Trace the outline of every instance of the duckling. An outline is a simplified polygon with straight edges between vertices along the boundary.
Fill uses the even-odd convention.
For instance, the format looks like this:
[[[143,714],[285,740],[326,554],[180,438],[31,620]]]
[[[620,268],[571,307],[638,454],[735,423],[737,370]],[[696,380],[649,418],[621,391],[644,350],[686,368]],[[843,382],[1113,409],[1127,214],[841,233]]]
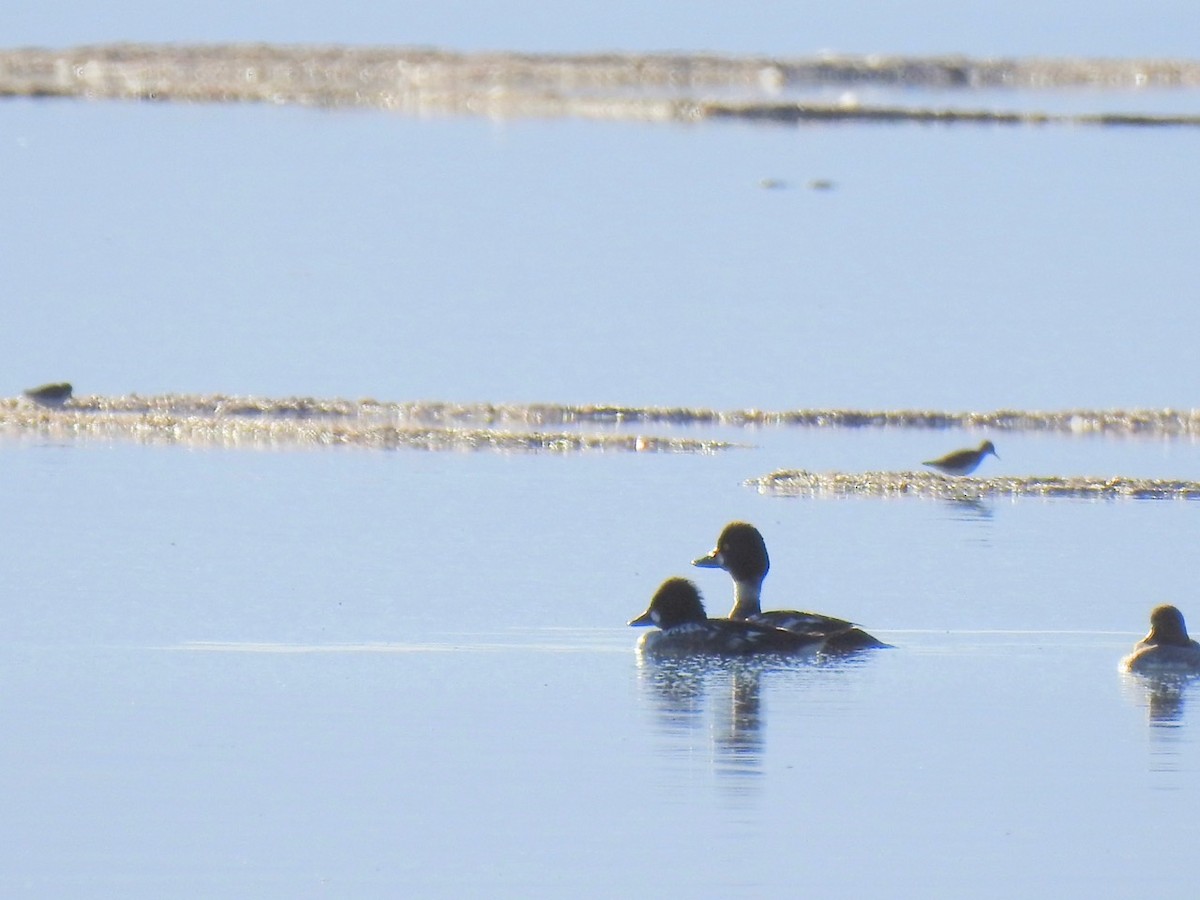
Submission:
[[[708,618],[699,592],[694,583],[680,576],[668,579],[657,589],[646,612],[627,623],[632,626],[656,625],[660,630],[644,634],[639,643],[639,652],[657,656],[718,656],[741,657],[766,654],[791,655],[815,652],[824,640],[818,635],[802,635],[757,623]]]
[[[1183,616],[1179,609],[1172,605],[1161,605],[1152,610],[1150,618],[1151,627],[1148,635],[1135,645],[1132,653],[1121,661],[1121,668],[1126,671],[1143,674],[1200,674],[1200,643],[1189,638]]]

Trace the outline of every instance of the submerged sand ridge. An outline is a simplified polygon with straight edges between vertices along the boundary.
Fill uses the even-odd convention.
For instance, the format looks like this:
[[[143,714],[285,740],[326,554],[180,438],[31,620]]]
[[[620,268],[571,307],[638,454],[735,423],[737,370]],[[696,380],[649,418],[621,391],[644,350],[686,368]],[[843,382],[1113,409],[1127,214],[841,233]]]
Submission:
[[[95,441],[259,449],[354,447],[380,450],[477,451],[566,454],[584,452],[714,453],[748,445],[721,440],[645,433],[641,426],[719,427],[976,429],[1187,438],[1200,434],[1200,412],[1171,410],[1108,410],[959,412],[835,410],[772,411],[590,405],[455,403],[302,398],[262,398],[219,395],[73,396],[50,403],[26,397],[0,400],[0,438],[68,441]],[[972,501],[991,497],[1200,499],[1200,482],[1121,477],[954,477],[931,472],[813,472],[795,469],[774,472],[745,482],[762,493],[785,496],[835,496],[918,497]]]
[[[956,412],[917,410],[888,411],[821,409],[778,411],[596,405],[453,403],[431,401],[383,402],[371,399],[271,398],[187,394],[54,397],[52,403],[35,392],[31,396],[0,400],[0,439],[125,442],[259,449],[353,447],[384,450],[481,451],[566,454],[584,452],[713,453],[749,445],[688,435],[652,433],[654,427],[829,428],[987,429],[993,431],[1029,431],[1177,439],[1200,436],[1200,412],[1193,410],[1103,410]],[[1200,482],[1112,477],[950,477],[930,472],[815,473],[798,469],[771,473],[746,483],[765,493],[802,496],[841,495],[933,497],[968,500],[999,496],[1172,498],[1200,498]]]
[[[1139,499],[1200,499],[1200,482],[1193,481],[1115,477],[1054,476],[996,477],[948,476],[931,472],[816,473],[803,470],[781,470],[745,482],[765,494],[784,496],[832,496],[919,497],[965,501],[1002,497],[1032,496],[1047,498],[1104,499],[1118,498]]]
[[[151,397],[127,395],[116,397],[75,397],[61,404],[44,405],[27,398],[0,400],[0,436],[33,437],[62,441],[82,440],[261,448],[354,446],[379,449],[467,450],[568,453],[586,451],[710,453],[735,447],[727,441],[653,435],[544,430],[535,416],[526,418],[486,412],[496,408],[481,404],[474,412],[447,413],[447,409],[462,409],[443,404],[421,404],[382,404],[374,401],[324,400],[309,398],[266,399],[205,395],[170,395]],[[494,427],[507,422],[509,428]]]
[[[370,399],[293,397],[275,398],[210,394],[127,395],[107,396],[73,396],[59,407],[60,411],[101,416],[152,415],[178,418],[253,419],[288,421],[344,420],[402,425],[457,425],[489,428],[496,426],[553,426],[654,424],[741,427],[884,428],[1056,432],[1068,434],[1117,434],[1174,437],[1200,436],[1200,410],[1144,409],[997,410],[993,411],[871,410],[820,408],[778,410],[539,403],[518,404],[427,401],[386,402]],[[53,410],[24,399],[0,400],[0,424],[13,424],[10,420]]]
[[[495,117],[555,117],[678,122],[727,119],[766,123],[850,121],[1018,124],[1130,125],[1200,125],[1200,115],[1017,113],[970,106],[970,91],[997,88],[1009,90],[1119,89],[1133,91],[1200,87],[1200,62],[1188,60],[1024,59],[827,54],[795,58],[670,53],[540,54],[498,52],[464,53],[430,48],[328,46],[107,44],[60,49],[17,49],[0,51],[0,96],[57,97],[218,103],[243,102],[374,108],[418,115],[481,115]],[[783,92],[830,86],[950,89],[964,92],[965,107],[933,108],[908,105],[871,106],[850,98],[834,102],[799,102]]]

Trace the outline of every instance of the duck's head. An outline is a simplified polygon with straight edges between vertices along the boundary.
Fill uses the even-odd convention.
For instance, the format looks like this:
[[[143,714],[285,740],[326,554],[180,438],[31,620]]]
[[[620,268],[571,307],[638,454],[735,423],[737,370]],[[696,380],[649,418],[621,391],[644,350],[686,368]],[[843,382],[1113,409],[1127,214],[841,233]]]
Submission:
[[[760,532],[753,525],[743,522],[732,522],[722,530],[715,547],[709,554],[693,561],[694,566],[706,568],[721,568],[728,572],[736,582],[760,584],[771,567],[765,542]]]
[[[674,577],[667,580],[657,589],[646,611],[641,615],[627,623],[632,626],[654,625],[664,630],[675,626],[693,622],[704,622],[707,618],[699,591],[691,581],[680,577]]]
[[[1172,605],[1160,605],[1153,610],[1150,617],[1151,629],[1146,639],[1146,643],[1155,644],[1172,644],[1187,645],[1189,641],[1184,618],[1179,609]]]

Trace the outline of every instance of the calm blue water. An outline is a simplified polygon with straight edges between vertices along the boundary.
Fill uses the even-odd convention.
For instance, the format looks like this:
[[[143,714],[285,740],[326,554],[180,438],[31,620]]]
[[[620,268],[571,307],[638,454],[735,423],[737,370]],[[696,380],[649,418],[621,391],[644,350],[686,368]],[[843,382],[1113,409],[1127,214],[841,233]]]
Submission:
[[[1163,693],[1115,671],[1157,602],[1176,602],[1200,624],[1191,566],[1199,507],[1187,502],[804,500],[761,496],[740,483],[774,468],[902,469],[981,437],[963,433],[692,430],[755,445],[712,457],[229,451],[0,439],[6,601],[0,627],[0,796],[9,826],[0,848],[0,892],[8,896],[563,896],[812,892],[824,896],[1192,896],[1187,839],[1198,826],[1196,688]],[[1174,130],[667,127],[569,122],[416,121],[373,113],[12,101],[0,105],[0,166],[7,173],[2,353],[8,395],[45,380],[71,379],[81,393],[228,391],[243,394],[778,407],[1041,408],[1194,405],[1196,134]],[[992,21],[933,4],[900,14],[811,7],[648,17],[615,6],[546,22],[535,35],[517,14],[489,19],[467,5],[400,9],[407,32],[363,11],[328,29],[327,11],[240,10],[218,35],[212,13],[164,22],[124,6],[101,34],[39,8],[12,42],[48,44],[119,38],[387,40],[572,50],[614,46],[780,50],[781,34],[801,48],[1181,54],[1180,7],[1059,13]],[[773,552],[766,601],[853,618],[898,647],[855,666],[661,668],[638,663],[628,621],[665,576],[693,576],[716,613],[731,600],[726,575],[688,568],[733,518],[757,522]],[[989,472],[1200,478],[1195,443],[999,434]],[[783,178],[793,189],[762,191],[761,178]],[[807,191],[810,178],[832,178],[834,191]]]
[[[406,119],[371,113],[15,101],[5,105],[0,155],[15,215],[0,225],[10,255],[8,325],[0,337],[12,393],[31,384],[67,378],[83,393],[192,391],[395,398],[533,400],[767,407],[834,406],[962,408],[1191,405],[1193,207],[1200,176],[1190,162],[1200,142],[1195,131],[885,127],[790,129]],[[763,177],[834,179],[834,191],[760,189]]]
[[[1,882],[9,895],[125,895],[394,896],[396,891],[560,895],[564,889],[616,893],[776,891],[794,887],[798,868],[815,893],[902,896],[917,882],[940,894],[1060,896],[1065,890],[1122,896],[1141,884],[1148,855],[1160,858],[1155,882],[1164,896],[1188,896],[1185,858],[1161,853],[1198,824],[1188,799],[1198,787],[1193,689],[1165,701],[1115,671],[1154,603],[1173,599],[1189,610],[1195,509],[1191,503],[1004,502],[973,507],[922,501],[802,501],[762,497],[737,484],[766,450],[710,457],[534,456],[350,452],[281,453],[5,444],[0,487],[13,513],[0,524],[7,560],[0,710],[10,728],[0,754],[0,788],[15,839],[4,844]],[[756,520],[774,551],[768,598],[853,617],[899,647],[853,667],[670,669],[638,664],[626,619],[642,610],[652,588],[709,547],[727,518]],[[690,570],[718,612],[730,599],[724,573]]]

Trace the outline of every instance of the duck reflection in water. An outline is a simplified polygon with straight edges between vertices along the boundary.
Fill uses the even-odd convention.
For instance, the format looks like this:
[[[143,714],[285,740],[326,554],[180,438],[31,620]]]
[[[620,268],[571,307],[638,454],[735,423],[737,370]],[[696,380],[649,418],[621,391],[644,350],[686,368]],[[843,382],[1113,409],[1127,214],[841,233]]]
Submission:
[[[1162,786],[1170,788],[1178,787],[1173,777],[1190,766],[1195,741],[1186,723],[1188,694],[1197,682],[1196,676],[1160,672],[1152,674],[1125,672],[1124,677],[1123,692],[1133,704],[1145,712],[1148,731],[1150,757],[1149,771],[1171,776],[1173,780]]]
[[[634,626],[658,625],[639,641],[640,680],[652,698],[661,732],[672,740],[672,755],[690,756],[695,750],[695,732],[711,732],[715,769],[722,775],[740,777],[761,775],[763,754],[763,711],[761,687],[764,672],[790,667],[804,667],[815,657],[823,638],[797,634],[757,623],[708,618],[696,586],[684,578],[672,578],[661,584],[645,613],[630,622]],[[711,729],[706,725],[705,704],[709,692],[717,696]]]
[[[734,779],[762,775],[765,715],[762,694],[763,682],[772,677],[806,680],[813,672],[854,666],[864,661],[856,654],[830,656],[821,652],[827,636],[813,633],[799,634],[756,622],[708,618],[696,586],[684,578],[671,578],[659,586],[647,610],[628,624],[636,626],[655,625],[659,628],[643,636],[638,647],[639,678],[654,707],[661,732],[669,739],[671,756],[692,757],[696,751],[696,732],[711,733],[714,770],[719,774]],[[706,698],[714,696],[711,728],[706,722]]]
[[[762,678],[769,663],[759,660],[709,657],[665,658],[640,655],[639,660],[639,681],[652,703],[659,731],[670,740],[671,755],[688,756],[694,754],[696,734],[708,734],[711,738],[712,763],[718,774],[738,777],[762,775],[764,748],[764,722],[762,696]],[[710,694],[713,699],[710,725],[706,707]]]
[[[638,681],[654,715],[657,729],[666,741],[667,753],[672,758],[692,758],[697,751],[697,736],[707,736],[713,771],[740,793],[739,784],[749,787],[747,779],[762,776],[768,713],[767,692],[786,693],[804,692],[816,684],[827,683],[831,672],[858,669],[869,664],[864,657],[818,658],[791,656],[720,657],[716,656],[667,657],[638,654]]]
[[[1161,677],[1146,679],[1146,706],[1149,720],[1152,726],[1169,728],[1178,726],[1182,723],[1185,707],[1185,697],[1188,680],[1175,676]]]

